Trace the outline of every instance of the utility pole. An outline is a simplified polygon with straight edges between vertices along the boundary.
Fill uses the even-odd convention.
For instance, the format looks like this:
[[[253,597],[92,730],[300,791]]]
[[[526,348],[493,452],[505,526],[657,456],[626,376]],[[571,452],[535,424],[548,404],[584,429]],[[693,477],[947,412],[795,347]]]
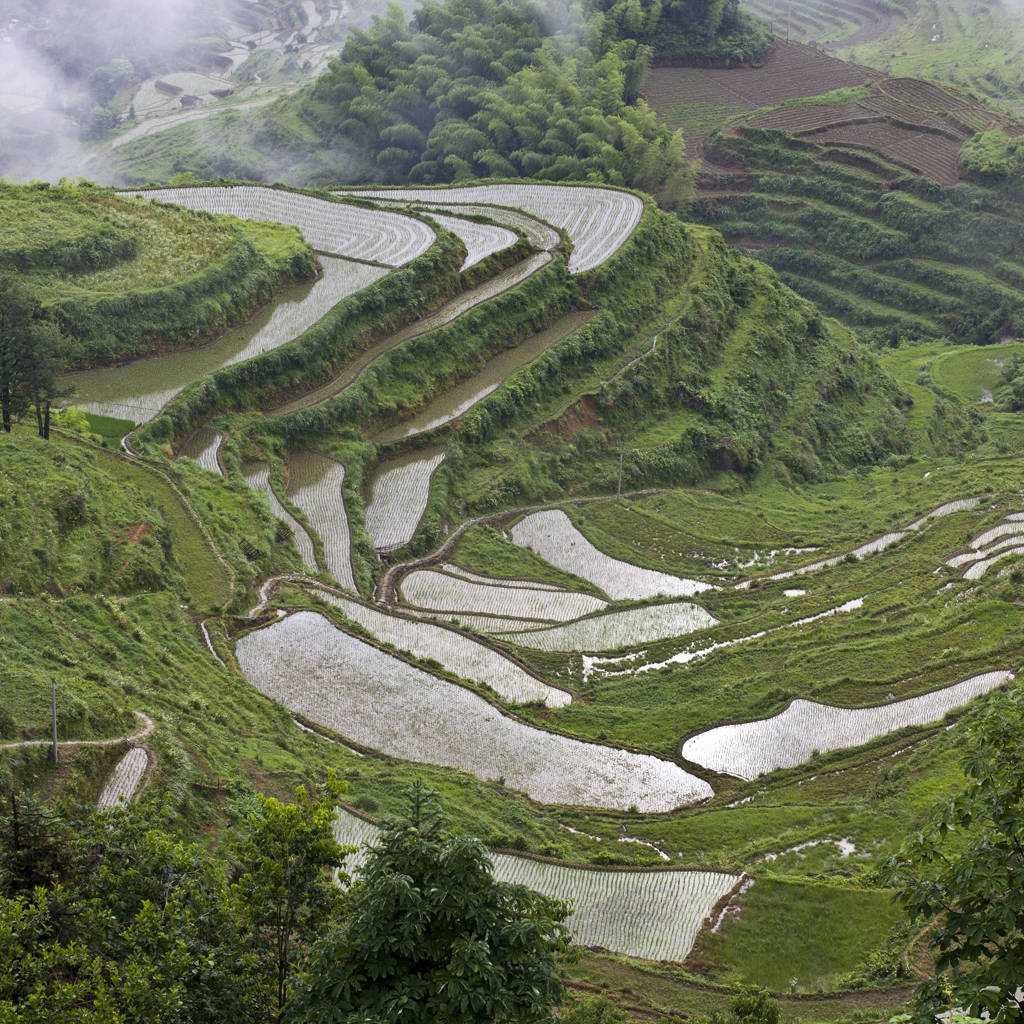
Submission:
[[[623,457],[624,453],[620,451],[617,493],[617,501],[621,501],[622,478],[623,464]]]
[[[53,756],[54,764],[59,766],[57,730],[57,712],[56,689],[56,680],[51,678],[52,719],[52,736]]]

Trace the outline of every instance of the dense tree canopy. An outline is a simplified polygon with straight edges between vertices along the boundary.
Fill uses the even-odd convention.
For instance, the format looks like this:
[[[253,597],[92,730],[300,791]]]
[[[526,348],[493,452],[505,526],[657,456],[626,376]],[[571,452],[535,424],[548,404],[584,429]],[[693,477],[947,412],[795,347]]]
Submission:
[[[407,23],[397,7],[371,31],[354,33],[330,71],[318,80],[304,111],[333,146],[344,143],[363,156],[363,177],[368,181],[439,183],[482,177],[529,177],[554,180],[591,180],[646,189],[670,205],[686,197],[690,180],[681,136],[661,128],[638,94],[651,47],[620,33],[635,28],[639,36],[652,36],[660,5],[614,5],[605,11],[519,0],[428,0]]]
[[[938,1014],[962,1009],[978,1018],[986,1011],[992,1021],[1019,1022],[1023,1011],[1015,996],[1024,976],[1024,768],[1019,749],[1024,731],[1024,691],[1018,689],[993,699],[969,728],[963,765],[968,782],[963,792],[937,810],[930,827],[912,839],[885,867],[886,880],[901,886],[901,903],[922,922],[936,921],[930,942],[936,955],[935,975],[920,987],[915,1021],[932,1024]]]
[[[296,1024],[406,1024],[484,1024],[495,1020],[508,1024],[551,1021],[553,1004],[565,994],[557,969],[559,955],[569,951],[569,934],[561,923],[568,909],[563,904],[520,886],[495,881],[485,849],[478,840],[445,832],[431,794],[416,788],[408,814],[387,828],[369,854],[340,923],[313,946],[306,976],[300,981],[289,1018]]]
[[[49,438],[50,408],[53,401],[71,392],[61,387],[58,381],[67,340],[54,322],[46,318],[39,302],[14,274],[0,277],[0,424],[5,432],[10,432],[13,420],[31,408],[35,408],[39,437]]]

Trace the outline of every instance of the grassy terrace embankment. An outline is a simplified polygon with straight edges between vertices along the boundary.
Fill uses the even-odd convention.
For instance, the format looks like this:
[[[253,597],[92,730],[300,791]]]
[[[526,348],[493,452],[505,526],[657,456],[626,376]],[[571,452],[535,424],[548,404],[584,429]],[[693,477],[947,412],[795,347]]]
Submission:
[[[246,318],[284,283],[314,276],[315,254],[294,229],[270,224],[247,224],[171,207],[161,207],[90,186],[5,186],[0,187],[0,205],[5,225],[0,247],[0,268],[16,271],[72,340],[67,365],[77,368],[102,365],[201,342]]]

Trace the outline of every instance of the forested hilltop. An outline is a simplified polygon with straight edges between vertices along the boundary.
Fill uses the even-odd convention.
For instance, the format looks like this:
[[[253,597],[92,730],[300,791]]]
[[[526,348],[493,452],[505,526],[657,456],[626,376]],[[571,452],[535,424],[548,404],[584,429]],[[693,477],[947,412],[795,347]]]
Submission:
[[[236,113],[221,121],[217,133],[198,123],[135,142],[117,152],[115,163],[127,181],[167,180],[173,172],[191,170],[198,176],[315,183],[440,183],[479,177],[532,177],[555,180],[595,180],[645,189],[670,206],[685,196],[690,177],[682,137],[659,126],[637,91],[655,48],[725,63],[757,59],[771,44],[766,28],[742,12],[736,0],[717,0],[711,4],[629,0],[598,0],[569,4],[523,0],[432,0],[407,17],[398,7],[368,31],[354,33],[327,72],[310,88],[250,115]]]

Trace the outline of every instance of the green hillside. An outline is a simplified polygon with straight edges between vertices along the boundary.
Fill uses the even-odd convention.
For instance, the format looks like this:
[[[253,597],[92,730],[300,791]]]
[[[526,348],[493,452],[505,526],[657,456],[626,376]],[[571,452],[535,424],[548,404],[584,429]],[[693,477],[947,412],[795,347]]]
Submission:
[[[245,320],[285,283],[314,276],[316,260],[310,248],[293,228],[243,223],[176,208],[163,208],[86,184],[16,186],[8,183],[0,185],[3,230],[0,236],[0,271],[14,272],[71,340],[65,364],[72,368],[106,365],[160,350],[198,344],[222,332],[226,326]]]

